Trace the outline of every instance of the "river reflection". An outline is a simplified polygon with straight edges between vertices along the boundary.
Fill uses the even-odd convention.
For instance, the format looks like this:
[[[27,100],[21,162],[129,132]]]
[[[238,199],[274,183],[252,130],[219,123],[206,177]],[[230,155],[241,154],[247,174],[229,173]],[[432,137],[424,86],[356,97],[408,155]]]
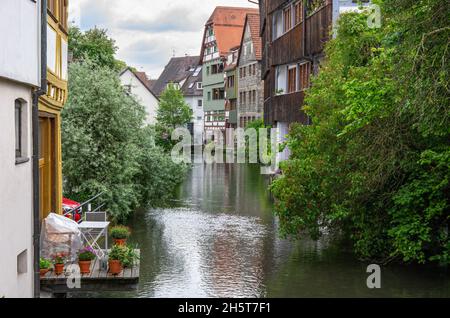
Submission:
[[[267,188],[269,182],[256,165],[195,165],[186,181],[180,188],[172,208],[137,212],[129,224],[133,230],[132,242],[138,243],[141,250],[141,276],[138,291],[130,293],[97,293],[89,295],[95,297],[270,297],[416,297],[423,296],[450,297],[450,282],[448,273],[434,269],[428,270],[421,268],[396,266],[383,269],[382,290],[369,290],[366,285],[366,264],[357,261],[339,247],[331,246],[324,241],[312,242],[307,240],[292,242],[278,238],[277,220],[273,216],[273,208]]]

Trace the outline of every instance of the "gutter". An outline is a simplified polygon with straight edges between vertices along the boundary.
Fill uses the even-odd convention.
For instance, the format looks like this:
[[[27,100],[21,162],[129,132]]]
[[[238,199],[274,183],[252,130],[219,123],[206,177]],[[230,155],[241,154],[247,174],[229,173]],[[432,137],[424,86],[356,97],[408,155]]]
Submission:
[[[41,26],[41,44],[40,42],[41,56],[40,60],[41,68],[41,86],[33,92],[32,119],[32,130],[33,148],[32,152],[33,186],[33,226],[34,264],[34,290],[33,294],[34,298],[40,298],[40,214],[40,207],[39,156],[39,111],[38,107],[39,103],[39,97],[46,94],[47,90],[47,0],[41,0],[41,14],[40,18]]]

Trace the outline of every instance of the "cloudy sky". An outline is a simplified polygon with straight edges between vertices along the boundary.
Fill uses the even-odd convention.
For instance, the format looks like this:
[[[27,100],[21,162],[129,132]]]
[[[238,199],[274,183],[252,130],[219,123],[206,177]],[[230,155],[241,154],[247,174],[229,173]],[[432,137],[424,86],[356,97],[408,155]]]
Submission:
[[[247,0],[70,0],[70,20],[84,30],[90,29],[95,26],[107,29],[110,36],[115,39],[119,48],[118,58],[139,69],[146,71],[150,77],[157,78],[170,58],[174,55],[178,56],[191,55],[199,55],[204,25],[216,6],[258,7]]]

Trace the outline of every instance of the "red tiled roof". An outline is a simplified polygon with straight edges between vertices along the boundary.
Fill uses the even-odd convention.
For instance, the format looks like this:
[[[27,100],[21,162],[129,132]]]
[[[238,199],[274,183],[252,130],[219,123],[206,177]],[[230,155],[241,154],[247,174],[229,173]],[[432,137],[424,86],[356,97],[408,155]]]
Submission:
[[[152,86],[149,79],[148,80],[147,76],[145,72],[142,72],[134,71],[134,73],[143,84],[150,90],[151,90],[151,86]]]
[[[220,6],[216,8],[206,24],[207,25],[213,24],[216,40],[220,54],[220,55],[224,56],[234,47],[239,46],[241,39],[246,17],[247,14],[257,14],[260,10],[254,8],[226,7]]]
[[[247,14],[247,16],[246,20],[250,28],[251,35],[254,47],[256,57],[257,61],[262,59],[262,40],[260,36],[260,15],[258,14]]]

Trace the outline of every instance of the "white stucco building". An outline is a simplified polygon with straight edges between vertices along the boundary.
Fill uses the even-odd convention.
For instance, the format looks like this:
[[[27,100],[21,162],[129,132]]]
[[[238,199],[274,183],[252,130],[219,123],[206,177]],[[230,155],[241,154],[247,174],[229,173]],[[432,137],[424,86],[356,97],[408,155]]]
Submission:
[[[193,137],[193,145],[203,145],[204,136],[204,119],[202,75],[202,66],[199,65],[200,57],[198,56],[185,56],[183,57],[175,57],[171,58],[160,76],[155,82],[152,87],[155,94],[160,97],[169,84],[173,84],[180,89],[184,97],[185,102],[190,106],[193,112],[193,116],[188,127],[190,130]]]
[[[153,92],[151,88],[152,84],[144,72],[140,72],[134,71],[130,68],[126,68],[120,75],[120,77],[122,84],[127,90],[130,94],[134,96],[141,105],[144,106],[147,114],[146,122],[148,125],[152,125],[156,124],[156,119],[159,100]]]
[[[40,86],[40,57],[41,1],[19,0],[2,0],[0,14],[0,147],[0,266],[0,297],[33,297],[33,291],[33,187],[32,140],[32,127],[31,123],[33,102],[32,97],[33,91]]]

